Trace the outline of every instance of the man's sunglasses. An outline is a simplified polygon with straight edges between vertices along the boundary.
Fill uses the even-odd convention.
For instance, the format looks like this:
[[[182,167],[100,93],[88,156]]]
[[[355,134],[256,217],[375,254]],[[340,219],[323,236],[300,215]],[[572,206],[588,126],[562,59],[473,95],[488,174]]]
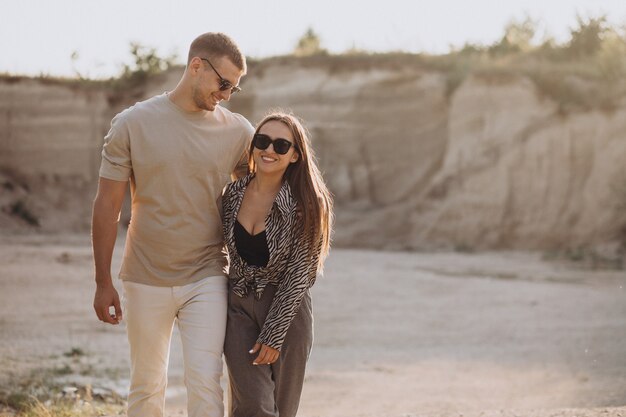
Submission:
[[[293,144],[293,143],[283,138],[271,139],[268,135],[256,133],[253,138],[253,144],[257,149],[264,150],[268,148],[272,143],[274,151],[278,154],[283,155],[287,153]]]
[[[217,75],[219,78],[219,90],[222,91],[231,90],[231,94],[236,93],[241,91],[241,88],[239,86],[235,86],[229,81],[223,78],[207,58],[200,58],[201,60],[206,61]]]

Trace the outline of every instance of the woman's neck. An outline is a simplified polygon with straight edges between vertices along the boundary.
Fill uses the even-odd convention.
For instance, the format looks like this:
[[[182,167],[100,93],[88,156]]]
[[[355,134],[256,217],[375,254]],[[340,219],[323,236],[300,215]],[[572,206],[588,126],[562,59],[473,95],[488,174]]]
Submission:
[[[257,172],[250,185],[254,191],[261,193],[269,193],[276,194],[280,189],[282,185],[282,175],[270,175]]]

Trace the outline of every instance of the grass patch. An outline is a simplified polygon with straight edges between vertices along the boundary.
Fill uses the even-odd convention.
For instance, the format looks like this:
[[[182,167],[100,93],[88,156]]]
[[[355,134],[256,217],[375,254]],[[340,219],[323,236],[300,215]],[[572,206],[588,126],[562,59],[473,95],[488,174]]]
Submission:
[[[27,402],[22,404],[19,409],[15,409],[17,417],[85,417],[124,415],[125,406],[119,404],[109,404],[95,403],[79,399],[71,399],[49,400],[42,402],[35,398],[30,398]]]
[[[0,392],[0,403],[14,412],[15,416],[24,417],[78,417],[112,415],[122,415],[125,409],[125,401],[114,393],[104,396],[100,393],[94,395],[90,386],[73,387],[64,389],[55,384],[40,386],[35,389],[31,388],[24,391],[5,393]]]
[[[63,363],[54,367],[36,370],[25,376],[12,376],[0,386],[0,416],[37,417],[78,417],[111,415],[122,415],[125,409],[126,401],[115,392],[108,388],[98,386],[93,388],[90,383],[78,383],[72,382],[72,375],[77,375],[77,379],[85,382],[84,376],[94,376],[94,369],[90,366],[76,364],[72,366]],[[86,353],[79,348],[73,348],[63,354],[64,360],[76,361]],[[9,414],[3,414],[3,410],[8,410]]]
[[[34,404],[35,398],[30,395],[23,393],[10,393],[4,398],[0,400],[3,404],[17,411],[25,410],[30,407]]]

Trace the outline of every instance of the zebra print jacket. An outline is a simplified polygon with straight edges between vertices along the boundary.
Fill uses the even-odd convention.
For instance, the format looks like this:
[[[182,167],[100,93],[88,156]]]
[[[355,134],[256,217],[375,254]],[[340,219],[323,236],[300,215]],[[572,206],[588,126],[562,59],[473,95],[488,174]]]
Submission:
[[[265,222],[269,253],[269,260],[266,266],[262,267],[247,264],[239,255],[235,247],[234,226],[246,189],[255,174],[248,175],[228,185],[225,190],[222,202],[224,239],[229,258],[228,272],[231,290],[239,297],[246,297],[251,290],[259,300],[266,285],[276,285],[277,289],[265,322],[256,342],[280,350],[289,327],[299,308],[300,304],[306,293],[316,280],[318,263],[321,251],[321,245],[313,245],[310,238],[306,238],[303,233],[303,226],[298,213],[295,199],[292,194],[288,183],[284,181]]]

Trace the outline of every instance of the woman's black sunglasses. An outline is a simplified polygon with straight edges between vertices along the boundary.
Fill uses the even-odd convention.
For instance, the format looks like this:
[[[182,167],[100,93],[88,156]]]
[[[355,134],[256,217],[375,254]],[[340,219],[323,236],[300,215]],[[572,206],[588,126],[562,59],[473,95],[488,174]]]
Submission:
[[[271,139],[268,135],[256,133],[253,138],[253,144],[257,149],[264,150],[268,148],[271,143],[274,150],[277,154],[284,155],[288,152],[293,143],[283,138]]]

